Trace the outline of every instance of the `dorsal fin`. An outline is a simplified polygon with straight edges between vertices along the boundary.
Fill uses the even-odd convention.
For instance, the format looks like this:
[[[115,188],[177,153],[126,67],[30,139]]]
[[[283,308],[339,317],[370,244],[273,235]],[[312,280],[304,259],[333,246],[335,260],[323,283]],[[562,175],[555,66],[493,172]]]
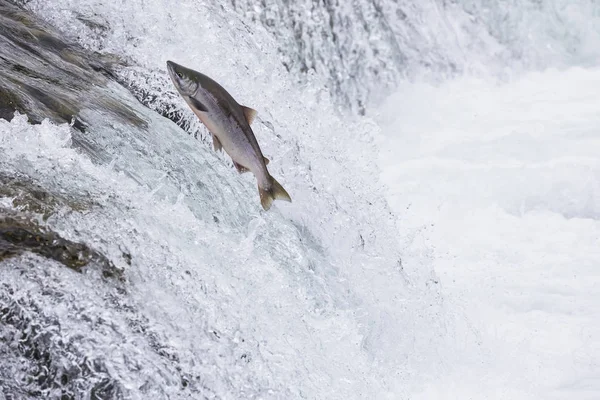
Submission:
[[[242,105],[241,107],[243,111],[249,125],[251,125],[257,113],[257,111],[249,107],[244,106]]]

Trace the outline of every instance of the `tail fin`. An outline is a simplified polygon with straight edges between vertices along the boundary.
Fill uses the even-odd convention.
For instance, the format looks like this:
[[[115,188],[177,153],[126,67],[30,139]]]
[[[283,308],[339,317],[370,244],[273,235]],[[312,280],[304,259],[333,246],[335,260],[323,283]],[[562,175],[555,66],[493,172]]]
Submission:
[[[260,187],[258,187],[261,203],[264,210],[269,210],[274,200],[282,200],[290,202],[292,201],[289,195],[283,187],[271,176],[271,186],[270,190],[265,190]]]

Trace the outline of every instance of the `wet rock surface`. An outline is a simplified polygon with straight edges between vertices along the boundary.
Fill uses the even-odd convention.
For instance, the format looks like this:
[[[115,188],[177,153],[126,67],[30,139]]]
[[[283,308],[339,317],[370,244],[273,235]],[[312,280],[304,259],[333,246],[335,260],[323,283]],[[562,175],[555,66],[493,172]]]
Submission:
[[[0,208],[0,261],[16,256],[28,251],[59,262],[65,266],[80,273],[89,263],[94,263],[101,267],[103,277],[122,277],[122,271],[118,270],[106,257],[90,248],[86,244],[72,242],[63,238],[58,234],[40,226],[33,219],[17,215],[11,215]]]
[[[0,0],[0,118],[11,121],[15,111],[27,115],[31,123],[40,123],[45,117],[57,123],[70,123],[81,132],[85,132],[88,121],[80,114],[83,108],[101,109],[124,123],[140,126],[144,126],[144,121],[125,105],[113,100],[99,89],[109,84],[113,75],[112,69],[119,60],[98,54],[88,54],[80,47],[63,39],[54,29],[38,20],[32,15],[18,6],[4,0]]]
[[[0,170],[0,327],[0,399],[128,399],[128,391],[118,372],[120,368],[137,372],[142,392],[163,392],[163,386],[146,379],[156,361],[164,368],[173,368],[178,381],[170,384],[191,390],[202,386],[199,377],[187,372],[185,365],[178,366],[179,358],[127,295],[129,287],[123,270],[137,261],[126,251],[109,255],[103,254],[104,248],[69,239],[52,228],[63,216],[72,213],[84,214],[101,207],[84,193],[77,196],[61,191],[58,183],[45,186],[35,180],[35,165],[31,165],[32,176],[11,170]],[[72,125],[72,147],[87,154],[95,162],[109,162],[113,156],[95,139],[100,125],[124,126],[142,132],[147,123],[136,111],[108,89],[111,85],[119,86],[111,71],[118,60],[88,52],[63,38],[55,30],[15,3],[0,0],[0,118],[11,122],[16,112],[27,115],[30,123],[38,124],[47,119],[55,123]],[[152,362],[123,358],[113,353],[131,339],[144,348],[144,358],[153,358]]]
[[[29,177],[17,174],[13,175],[6,174],[4,171],[0,171],[0,197],[9,198],[11,206],[21,211],[39,214],[44,221],[53,214],[60,208],[66,208],[76,211],[82,211],[91,207],[91,202],[73,198],[65,194],[54,193],[32,181]]]
[[[85,272],[92,272],[112,286],[120,293],[125,293],[123,270],[118,268],[106,257],[83,243],[77,243],[63,238],[57,233],[38,223],[38,214],[22,213],[0,207],[0,273],[4,278],[0,283],[0,357],[3,361],[0,371],[0,395],[7,399],[57,398],[64,399],[78,399],[78,393],[87,392],[94,399],[123,398],[123,388],[108,372],[104,360],[87,357],[82,349],[81,338],[63,336],[62,326],[66,321],[58,315],[50,315],[46,305],[42,305],[44,298],[63,304],[73,300],[69,294],[60,290],[61,283],[56,274],[72,275],[70,279]],[[26,184],[21,187],[22,193],[28,193],[19,200],[22,207],[29,199],[38,197],[32,204],[34,209],[42,198],[55,198],[41,190],[37,190],[32,194]],[[74,302],[71,307],[77,307],[80,314],[69,314],[67,318],[89,320],[93,319],[94,310],[85,305]],[[56,200],[44,205],[46,211],[59,205],[60,201]],[[10,280],[10,276],[19,276],[18,281]],[[41,259],[57,262],[49,265]],[[7,186],[2,186],[3,191],[7,192]]]

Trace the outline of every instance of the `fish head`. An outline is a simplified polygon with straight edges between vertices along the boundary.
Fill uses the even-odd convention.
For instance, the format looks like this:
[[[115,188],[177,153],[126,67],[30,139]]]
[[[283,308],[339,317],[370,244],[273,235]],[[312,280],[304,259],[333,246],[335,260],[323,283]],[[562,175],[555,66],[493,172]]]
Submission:
[[[197,72],[182,66],[171,61],[167,61],[167,67],[170,77],[179,93],[183,96],[191,97],[196,93],[200,85],[200,78]]]

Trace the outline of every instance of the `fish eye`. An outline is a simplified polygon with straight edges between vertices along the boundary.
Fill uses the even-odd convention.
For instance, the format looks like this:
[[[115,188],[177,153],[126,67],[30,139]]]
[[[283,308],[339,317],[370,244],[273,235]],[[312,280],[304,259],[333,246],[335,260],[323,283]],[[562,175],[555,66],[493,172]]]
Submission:
[[[176,74],[179,78],[183,78],[183,74],[181,72],[177,72]]]

